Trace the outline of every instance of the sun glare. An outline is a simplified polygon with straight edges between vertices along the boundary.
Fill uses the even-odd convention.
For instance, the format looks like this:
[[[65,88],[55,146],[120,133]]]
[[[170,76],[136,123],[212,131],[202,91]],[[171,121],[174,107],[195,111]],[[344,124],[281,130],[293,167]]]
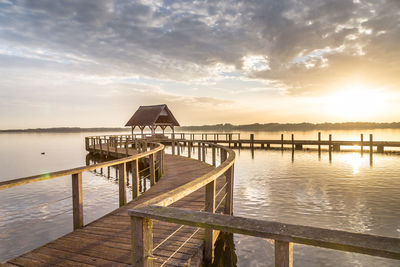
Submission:
[[[332,95],[326,97],[324,103],[325,101],[327,112],[339,119],[350,120],[371,120],[382,113],[384,106],[384,98],[383,89],[373,89],[361,84],[352,84],[347,86],[342,90]]]

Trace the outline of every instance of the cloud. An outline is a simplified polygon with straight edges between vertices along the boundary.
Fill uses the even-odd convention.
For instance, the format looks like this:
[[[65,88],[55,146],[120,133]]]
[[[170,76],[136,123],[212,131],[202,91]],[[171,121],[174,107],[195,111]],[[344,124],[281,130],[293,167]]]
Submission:
[[[341,0],[302,0],[194,1],[140,0],[136,1],[114,0],[34,0],[0,2],[0,68],[3,88],[22,78],[18,71],[23,70],[26,77],[53,75],[59,81],[69,76],[78,83],[82,80],[90,81],[94,84],[114,84],[117,88],[125,78],[137,77],[153,79],[152,86],[165,90],[160,84],[164,81],[174,81],[197,88],[207,84],[212,86],[226,79],[235,79],[239,82],[249,81],[249,92],[268,92],[272,89],[292,95],[319,95],[336,89],[351,80],[358,79],[371,86],[398,90],[400,83],[400,53],[397,46],[400,42],[400,11],[399,0],[361,0],[357,1]],[[211,97],[208,92],[197,91],[191,99],[182,89],[181,93],[168,91],[173,100],[183,96],[186,102],[219,106],[228,105],[230,100],[221,95]],[[224,88],[225,91],[239,92],[246,91],[241,84],[239,88]],[[265,88],[251,84],[256,79],[265,84]],[[134,90],[152,90],[142,84]]]

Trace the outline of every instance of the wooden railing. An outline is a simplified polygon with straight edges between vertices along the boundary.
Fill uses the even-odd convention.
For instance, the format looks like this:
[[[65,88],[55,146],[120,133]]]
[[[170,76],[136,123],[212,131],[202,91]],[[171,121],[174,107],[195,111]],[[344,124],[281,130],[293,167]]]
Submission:
[[[139,183],[140,173],[144,170],[139,170],[138,162],[148,157],[149,163],[149,178],[152,185],[156,184],[156,169],[160,175],[163,171],[163,161],[164,145],[157,143],[150,143],[151,150],[144,149],[146,144],[137,145],[138,148],[141,147],[138,154],[131,156],[91,165],[37,175],[16,179],[0,182],[0,190],[18,186],[39,181],[47,180],[65,176],[71,175],[72,179],[72,195],[73,217],[73,226],[74,230],[83,227],[84,223],[83,212],[82,176],[82,172],[87,172],[102,168],[115,166],[119,171],[118,179],[119,187],[119,205],[123,207],[127,202],[126,186],[127,182],[127,164],[130,163],[132,174],[132,197],[135,198],[139,196]],[[88,148],[90,138],[86,138],[86,143]]]
[[[197,178],[186,184],[146,202],[142,203],[129,211],[131,217],[132,235],[132,266],[153,266],[153,259],[152,220],[159,220],[179,224],[205,228],[205,261],[211,261],[213,254],[213,234],[215,230],[273,239],[275,243],[275,266],[283,266],[287,267],[293,265],[293,243],[302,244],[338,250],[358,253],[400,260],[400,239],[371,235],[361,234],[313,227],[250,219],[232,216],[233,206],[233,182],[235,153],[231,149],[217,145],[213,143],[198,142],[198,159],[205,162],[205,146],[212,147],[212,163],[215,167],[215,150],[220,148],[221,163],[217,168],[207,174]],[[205,212],[194,211],[168,207],[169,205],[205,186],[206,188],[206,205]],[[224,174],[226,179],[227,196],[225,200],[225,215],[215,213],[215,191],[216,179]],[[178,147],[177,151],[179,155],[179,147],[183,140],[173,140],[172,144]],[[188,141],[188,152],[195,143]],[[189,151],[188,156],[192,157]]]
[[[363,234],[305,226],[280,223],[219,214],[212,214],[208,212],[203,212],[151,205],[146,207],[137,208],[129,210],[129,213],[135,222],[142,220],[148,225],[150,220],[160,220],[178,224],[194,226],[209,229],[215,229],[221,231],[271,239],[275,239],[275,266],[292,266],[293,262],[292,248],[294,243],[326,248],[343,251],[353,252],[393,259],[400,260],[400,239]]]
[[[217,152],[219,152],[220,158],[220,164],[210,172],[195,179],[179,187],[155,197],[150,200],[138,204],[135,208],[145,207],[153,205],[166,207],[187,196],[205,186],[206,191],[205,202],[205,212],[212,214],[216,213],[216,207],[223,202],[224,206],[223,212],[228,215],[233,215],[233,191],[234,169],[235,153],[230,149],[213,143],[185,141],[174,139],[172,142],[172,153],[180,155],[182,146],[187,145],[187,157],[196,156],[191,153],[193,147],[197,147],[198,154],[197,159],[204,162],[206,161],[207,148],[211,150],[211,164],[217,166]],[[144,217],[137,217],[131,216],[132,234],[132,262],[133,266],[152,266],[152,262],[154,258],[152,255],[153,248],[152,231],[152,220]],[[216,232],[212,229],[206,229],[205,234],[205,252],[204,256],[206,261],[210,261],[213,256],[213,249],[216,236]],[[225,194],[220,203],[216,206],[216,182],[219,177],[225,178],[225,184],[221,187],[225,190]]]

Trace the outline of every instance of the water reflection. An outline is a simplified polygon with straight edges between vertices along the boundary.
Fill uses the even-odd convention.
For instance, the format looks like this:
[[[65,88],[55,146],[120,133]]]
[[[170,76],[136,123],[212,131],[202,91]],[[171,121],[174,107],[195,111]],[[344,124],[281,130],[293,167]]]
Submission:
[[[215,244],[215,258],[213,263],[205,265],[207,267],[236,267],[237,265],[237,258],[234,240],[233,238],[233,234],[231,233],[220,232],[220,234]]]

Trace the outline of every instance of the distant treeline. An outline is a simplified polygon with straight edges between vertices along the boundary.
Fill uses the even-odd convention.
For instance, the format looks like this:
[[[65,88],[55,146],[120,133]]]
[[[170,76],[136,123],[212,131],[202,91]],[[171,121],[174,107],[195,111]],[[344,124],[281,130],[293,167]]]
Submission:
[[[400,129],[400,122],[385,123],[363,122],[347,122],[343,123],[283,123],[269,123],[261,124],[257,123],[244,125],[220,124],[213,125],[193,126],[184,126],[180,127],[180,130],[198,131],[265,131],[299,131],[322,130],[350,130],[373,129]]]
[[[14,129],[0,130],[0,133],[8,133],[29,132],[34,132],[39,133],[43,132],[49,133],[47,132],[53,133],[51,132],[57,133],[57,132],[61,133],[78,132],[108,132],[123,131],[127,131],[130,129],[126,128],[90,128],[70,127],[59,127],[55,128],[45,128],[25,129]]]
[[[400,129],[400,122],[385,123],[363,122],[347,122],[343,123],[283,123],[269,123],[261,124],[257,123],[244,125],[233,125],[228,123],[223,124],[196,126],[187,126],[177,127],[177,131],[227,131],[225,132],[234,131],[299,131],[322,130],[350,130],[373,129]],[[46,128],[24,129],[16,129],[0,130],[0,133],[36,132],[38,133],[43,132],[58,132],[62,133],[75,132],[117,132],[130,131],[130,128],[113,127],[95,128],[65,127],[59,127],[55,128]]]

